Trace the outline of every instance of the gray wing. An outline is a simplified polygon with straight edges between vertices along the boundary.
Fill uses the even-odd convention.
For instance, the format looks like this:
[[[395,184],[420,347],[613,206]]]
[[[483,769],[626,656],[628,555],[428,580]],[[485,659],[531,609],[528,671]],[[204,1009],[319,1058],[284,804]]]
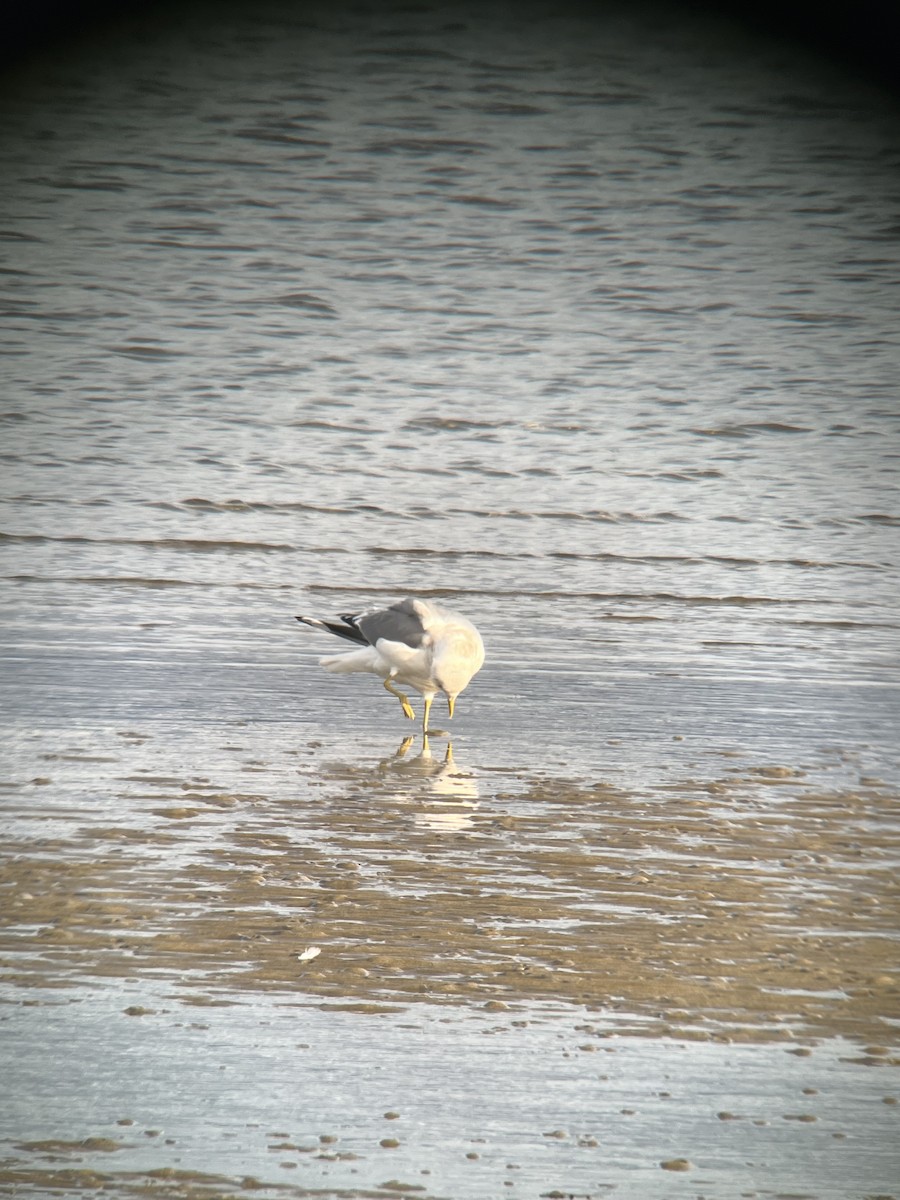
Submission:
[[[381,638],[403,643],[413,648],[418,648],[426,637],[421,618],[415,608],[412,600],[408,598],[385,609],[356,616],[341,616],[343,620],[357,628],[372,646]]]

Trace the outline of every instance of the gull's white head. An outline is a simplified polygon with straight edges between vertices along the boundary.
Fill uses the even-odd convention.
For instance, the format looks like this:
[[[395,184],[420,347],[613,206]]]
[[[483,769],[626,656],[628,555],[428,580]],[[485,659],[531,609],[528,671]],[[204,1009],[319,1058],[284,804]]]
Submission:
[[[452,718],[456,698],[466,687],[484,663],[485,656],[483,642],[477,630],[469,623],[460,620],[454,623],[454,628],[446,632],[436,647],[432,668],[433,676],[441,691],[447,696],[449,713]]]

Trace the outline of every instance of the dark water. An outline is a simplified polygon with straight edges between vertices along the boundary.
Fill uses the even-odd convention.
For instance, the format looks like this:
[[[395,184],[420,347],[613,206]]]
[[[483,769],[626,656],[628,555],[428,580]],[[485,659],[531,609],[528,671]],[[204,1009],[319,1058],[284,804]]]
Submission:
[[[895,970],[898,745],[899,143],[895,100],[789,44],[672,10],[454,6],[309,8],[266,4],[134,21],[36,57],[4,80],[0,148],[3,321],[0,462],[4,666],[1,693],[9,862],[91,869],[99,853],[124,897],[155,871],[154,931],[211,846],[243,863],[249,835],[281,845],[287,802],[302,812],[300,841],[382,871],[344,826],[353,789],[368,788],[399,824],[371,833],[380,846],[430,832],[440,856],[449,837],[485,837],[547,800],[536,785],[576,789],[540,830],[496,841],[513,892],[544,878],[559,932],[597,909],[591,885],[542,858],[551,837],[600,841],[584,796],[599,781],[616,789],[622,823],[645,821],[645,805],[724,796],[682,840],[711,869],[701,830],[712,821],[731,885],[753,860],[762,864],[761,911],[786,871],[811,898],[834,897],[841,918],[822,932],[812,906],[794,921],[815,970],[829,938],[878,947],[871,964],[845,958],[874,997],[859,1025],[890,1044],[900,1020]],[[315,663],[329,645],[291,620],[295,611],[327,614],[412,593],[444,598],[478,623],[489,655],[454,717],[454,769],[441,769],[444,743],[394,759],[406,722],[375,680],[328,677]],[[85,984],[102,970],[52,954],[28,984],[31,938],[57,918],[18,916],[4,945],[17,987]],[[771,1185],[731,1162],[705,1181],[709,1197]],[[689,890],[661,831],[635,850]],[[202,794],[227,798],[176,836],[158,832]],[[882,1164],[886,1107],[856,1131],[871,1162]],[[735,806],[781,821],[783,843],[747,834]],[[566,1175],[541,1176],[541,1146],[514,1195],[539,1196]],[[25,1103],[8,1135],[31,1142],[52,1136]],[[826,1160],[812,1193],[845,1197],[847,1182]],[[484,1196],[484,1178],[467,1189],[453,1169],[434,1194]],[[694,1195],[688,1174],[666,1173],[667,1195]],[[319,831],[310,817],[326,795],[336,815]],[[818,983],[824,997],[835,991],[840,951]],[[15,869],[4,894],[39,897]],[[734,1004],[743,1022],[798,1032]],[[879,1164],[858,1192],[892,1186]],[[878,911],[877,935],[856,926],[856,913]],[[818,1036],[858,1029],[822,1016]],[[638,990],[623,988],[627,1010],[646,1013]],[[139,980],[165,968],[151,959],[133,964]],[[658,1170],[657,1139],[635,1159]],[[611,1163],[617,1195],[637,1185]],[[677,995],[674,969],[656,1005]],[[607,1177],[576,1174],[583,1191]],[[560,982],[560,1003],[581,995]]]

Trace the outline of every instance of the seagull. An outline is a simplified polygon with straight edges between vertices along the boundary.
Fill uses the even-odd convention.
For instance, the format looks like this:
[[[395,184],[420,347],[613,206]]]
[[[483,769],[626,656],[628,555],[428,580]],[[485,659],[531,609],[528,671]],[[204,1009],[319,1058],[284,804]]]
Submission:
[[[424,700],[423,733],[427,733],[430,709],[435,695],[439,692],[446,694],[449,714],[452,719],[456,699],[483,665],[485,655],[482,639],[474,625],[461,615],[430,601],[408,597],[386,608],[368,610],[359,614],[341,614],[337,620],[322,620],[314,617],[296,616],[299,622],[321,629],[359,645],[361,649],[320,659],[320,664],[332,673],[372,673],[382,677],[385,689],[398,698],[406,718],[414,719],[415,714],[407,696],[395,684],[399,683],[420,692]]]

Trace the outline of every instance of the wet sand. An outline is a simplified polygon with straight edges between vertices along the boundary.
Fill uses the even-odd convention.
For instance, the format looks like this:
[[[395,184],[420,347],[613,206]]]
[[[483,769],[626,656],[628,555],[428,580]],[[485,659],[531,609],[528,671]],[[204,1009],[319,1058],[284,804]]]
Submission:
[[[792,767],[737,748],[700,755],[695,776],[654,780],[641,789],[488,763],[481,752],[417,738],[378,756],[363,735],[353,757],[343,743],[258,731],[205,747],[208,775],[180,770],[186,750],[173,731],[146,729],[30,733],[12,757],[21,769],[3,780],[7,827],[1,868],[3,1023],[22,1100],[0,1101],[0,1185],[8,1194],[158,1196],[189,1200],[226,1196],[559,1196],[732,1195],[758,1178],[837,1200],[858,1177],[889,1195],[900,1060],[900,980],[897,961],[897,795],[846,753],[826,751]],[[609,1099],[609,1054],[629,1064]],[[671,766],[693,761],[675,741]],[[199,730],[190,727],[191,760],[199,757]],[[485,1038],[504,1048],[485,1058]]]
[[[42,778],[9,789],[28,815],[28,835],[8,838],[3,866],[3,960],[8,979],[19,988],[72,986],[87,979],[170,978],[187,1003],[239,993],[292,990],[368,1010],[413,1000],[477,1003],[556,1000],[640,1017],[640,1032],[684,1037],[753,1040],[842,1036],[896,1048],[900,1018],[896,797],[865,776],[854,787],[826,790],[801,769],[724,757],[718,779],[676,781],[641,794],[601,782],[533,778],[511,771],[477,775],[447,756],[446,742],[433,740],[424,757],[418,744],[371,766],[325,763],[292,794],[222,791],[215,784],[141,771],[119,780],[122,822],[79,824],[70,811],[41,810]],[[321,953],[301,962],[309,946]]]

